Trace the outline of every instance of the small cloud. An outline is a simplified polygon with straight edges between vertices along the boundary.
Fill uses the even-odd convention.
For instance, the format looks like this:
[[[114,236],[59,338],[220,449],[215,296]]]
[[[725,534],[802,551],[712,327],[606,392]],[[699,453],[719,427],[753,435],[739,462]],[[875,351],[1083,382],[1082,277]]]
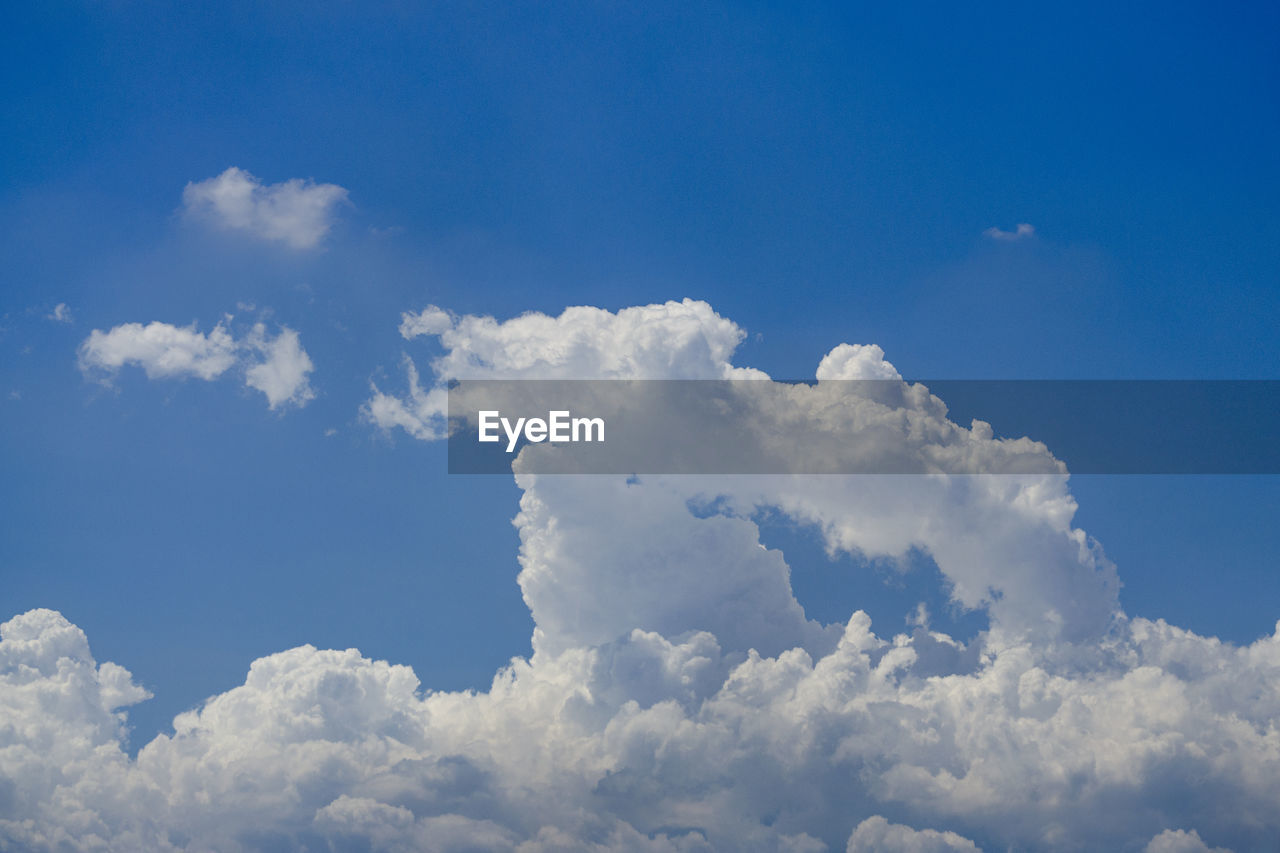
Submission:
[[[245,170],[232,167],[214,178],[187,184],[183,193],[183,208],[188,217],[204,220],[222,229],[249,232],[264,240],[282,242],[296,249],[314,249],[329,231],[335,217],[335,206],[348,198],[347,190],[334,184],[318,184],[311,180],[294,179],[266,186]]]
[[[21,399],[21,395],[20,391],[16,390],[11,390],[9,393],[9,399],[16,401]]]
[[[301,406],[315,397],[308,378],[314,367],[295,330],[285,327],[274,337],[268,337],[264,323],[257,323],[246,337],[236,340],[223,321],[207,334],[197,331],[196,326],[180,327],[161,322],[121,324],[105,332],[95,329],[79,348],[78,358],[81,371],[107,384],[123,366],[132,365],[141,367],[149,379],[173,378],[178,379],[196,378],[212,382],[234,367],[244,370],[244,386],[263,392],[272,411],[289,404]]]
[[[424,310],[416,314],[409,312],[403,313],[399,330],[403,338],[410,339],[419,336],[439,335],[453,328],[455,324],[454,318],[446,311],[434,305],[428,305]]]
[[[273,339],[267,339],[265,325],[260,323],[254,327],[245,346],[253,347],[264,359],[246,370],[246,385],[261,391],[267,396],[270,409],[274,410],[288,404],[301,406],[316,396],[309,385],[308,376],[314,369],[312,361],[300,344],[298,333],[286,327]]]
[[[54,308],[52,312],[45,316],[46,318],[56,322],[69,324],[74,322],[69,308],[66,303],[58,303]]]
[[[930,615],[925,602],[921,601],[917,605],[914,611],[908,613],[905,620],[906,624],[911,627],[919,627],[928,630],[930,623]]]
[[[323,435],[328,438],[334,437],[338,434],[338,430],[335,428],[328,428],[324,430]]]
[[[361,413],[364,420],[387,432],[399,426],[415,438],[430,441],[447,437],[447,390],[439,385],[426,389],[422,388],[416,366],[406,354],[404,362],[409,384],[409,396],[407,400],[383,393],[375,384],[371,382],[372,397],[362,406]]]
[[[79,362],[83,372],[100,371],[108,379],[126,364],[133,364],[142,367],[149,379],[197,377],[206,381],[215,379],[234,365],[238,346],[224,324],[219,323],[207,335],[197,331],[195,325],[180,327],[160,322],[152,322],[144,326],[140,323],[121,324],[105,332],[95,329],[81,345],[79,352]]]
[[[1028,223],[1018,223],[1013,231],[1006,231],[996,227],[992,227],[987,229],[983,232],[984,236],[995,240],[1006,241],[1016,241],[1030,238],[1035,235],[1035,227]]]

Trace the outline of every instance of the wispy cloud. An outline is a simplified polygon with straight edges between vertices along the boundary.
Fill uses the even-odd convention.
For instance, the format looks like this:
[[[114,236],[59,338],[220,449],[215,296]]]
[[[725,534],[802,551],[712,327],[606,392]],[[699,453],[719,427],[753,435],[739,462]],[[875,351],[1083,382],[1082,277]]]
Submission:
[[[1016,241],[1030,238],[1034,236],[1036,232],[1034,226],[1028,223],[1020,223],[1015,226],[1014,230],[1010,231],[1003,230],[998,227],[992,227],[987,229],[983,232],[984,236],[995,240],[1006,241]]]
[[[58,303],[50,313],[46,315],[46,319],[61,323],[69,324],[74,322],[72,316],[70,309],[66,303]]]

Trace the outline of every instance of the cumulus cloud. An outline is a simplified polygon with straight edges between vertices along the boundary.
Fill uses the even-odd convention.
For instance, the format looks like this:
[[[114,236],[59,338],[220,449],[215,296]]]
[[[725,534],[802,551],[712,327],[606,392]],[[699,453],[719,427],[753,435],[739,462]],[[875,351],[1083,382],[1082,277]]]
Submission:
[[[994,226],[985,230],[983,233],[988,238],[1000,241],[1016,241],[1030,238],[1035,235],[1035,230],[1034,226],[1028,223],[1020,223],[1016,225],[1014,230],[1007,231]]]
[[[686,299],[680,302],[625,308],[615,313],[589,306],[568,307],[557,318],[533,312],[502,322],[486,316],[454,316],[432,304],[417,313],[403,313],[399,330],[404,339],[436,335],[446,352],[430,364],[436,379],[428,389],[421,385],[416,364],[406,355],[405,366],[409,387],[407,396],[388,395],[377,388],[361,410],[366,420],[383,429],[402,428],[413,436],[429,440],[446,436],[447,379],[511,378],[568,379],[651,378],[751,378],[765,375],[757,371],[733,367],[728,360],[745,335],[735,323],[717,315],[707,303]]]
[[[79,630],[48,610],[25,614],[0,628],[0,843],[17,849],[220,850],[776,851],[1041,849],[1262,850],[1279,834],[1280,631],[1242,648],[1120,611],[1115,572],[1098,545],[1074,525],[1075,505],[1065,475],[952,476],[943,470],[914,477],[552,477],[519,473],[520,584],[535,621],[534,653],[499,670],[487,691],[432,692],[408,668],[345,651],[298,647],[253,661],[243,684],[180,716],[131,760],[122,749],[121,707],[143,696],[122,667],[95,663]],[[723,377],[741,371],[731,360],[742,330],[701,303],[686,302],[612,312],[584,308],[505,321],[431,313],[405,335],[438,334],[445,350],[424,382],[410,362],[410,397],[387,397],[386,419],[433,439],[431,392],[456,370],[487,376]],[[934,557],[955,605],[985,612],[990,626],[967,640],[930,629],[923,615],[908,633],[878,632],[862,610],[833,625],[812,620],[791,591],[785,554],[759,547],[762,510],[811,526],[831,551],[893,556],[918,548]],[[899,412],[901,448],[916,454],[954,446],[997,465],[1005,452],[984,424],[948,425],[944,403],[904,382],[896,392],[858,403],[870,413]],[[817,368],[828,377],[897,377],[876,347],[837,347]],[[796,418],[819,419],[815,398],[797,397]]]
[[[298,332],[285,327],[273,338],[269,338],[264,323],[255,325],[245,344],[256,352],[261,359],[246,369],[245,384],[266,394],[270,408],[274,410],[288,404],[301,406],[315,397],[307,379],[315,366],[300,344]]]
[[[81,344],[78,353],[79,367],[87,375],[108,383],[123,367],[130,365],[141,367],[149,379],[180,379],[195,378],[211,382],[233,368],[243,369],[245,386],[263,392],[272,411],[290,404],[301,406],[314,397],[308,378],[314,367],[309,357],[301,346],[297,332],[287,327],[271,338],[264,324],[258,323],[239,341],[222,321],[207,334],[198,331],[195,324],[183,328],[154,320],[149,324],[126,323],[104,331],[95,329]]]
[[[85,371],[99,370],[112,375],[122,367],[130,364],[140,366],[149,378],[195,378],[210,380],[217,378],[235,364],[239,346],[222,322],[216,325],[207,335],[197,331],[195,325],[180,327],[160,322],[145,324],[128,322],[104,332],[95,328],[81,346],[78,354],[81,367]]]
[[[915,830],[906,826],[890,823],[883,817],[875,816],[860,823],[850,837],[846,849],[848,853],[959,853],[963,851],[978,851],[977,847],[970,841],[953,832],[940,832],[933,830]]]
[[[939,473],[937,477],[648,477],[640,488],[604,478],[564,479],[522,476],[518,481],[525,493],[516,525],[523,531],[520,581],[538,628],[534,641],[555,649],[604,640],[620,619],[669,632],[702,627],[735,640],[735,647],[777,650],[797,643],[817,652],[823,631],[805,619],[789,593],[785,562],[757,548],[753,515],[766,508],[779,508],[793,519],[819,528],[830,551],[898,558],[917,548],[931,553],[951,585],[951,597],[964,609],[990,608],[999,636],[1074,639],[1104,637],[1117,620],[1117,582],[1112,566],[1070,522],[1076,508],[1063,474],[975,478],[945,476],[947,470],[1013,472],[1028,455],[1049,471],[1056,462],[1042,444],[997,440],[981,421],[966,429],[947,420],[945,404],[920,385],[904,383],[879,347],[840,345],[820,361],[815,375],[821,380],[878,379],[876,387],[830,394],[820,384],[789,387],[781,406],[744,411],[743,420],[770,424],[764,433],[786,434],[788,451],[900,459],[900,469]],[[377,391],[365,408],[366,417],[383,428],[399,427],[426,440],[445,436],[446,378],[767,378],[766,373],[732,365],[732,354],[746,333],[704,303],[687,300],[609,312],[594,308],[569,308],[558,317],[532,313],[501,322],[489,317],[449,318],[434,308],[405,318],[402,329],[426,315],[445,352],[430,363],[436,382],[426,391],[410,361],[410,396],[398,399]],[[694,580],[681,570],[690,542],[700,543],[699,560],[724,569]],[[730,513],[712,519],[691,517],[685,506],[696,500],[720,502]],[[733,578],[743,615],[715,607],[724,579]],[[667,598],[680,582],[684,608],[671,608]],[[632,533],[610,521],[622,515],[637,520]],[[652,537],[656,529],[687,530],[689,536]]]
[[[745,334],[735,323],[717,314],[708,303],[687,299],[677,302],[625,308],[615,313],[589,306],[568,307],[557,317],[531,312],[503,322],[487,316],[453,316],[433,305],[418,314],[403,314],[400,330],[405,339],[426,335],[437,336],[446,351],[430,365],[440,378],[580,379],[637,378],[685,379],[700,378],[749,378],[763,373],[733,366],[729,360]]]
[[[411,339],[419,336],[440,335],[452,329],[454,325],[454,318],[447,312],[434,305],[429,305],[419,313],[405,312],[402,316],[402,321],[399,328],[400,334],[406,339]]]
[[[1194,821],[1212,837],[1257,850],[1274,831],[1275,744],[1268,728],[1276,710],[1277,636],[1217,657],[1218,683],[1198,683],[1173,674],[1198,652],[1186,646],[1164,666],[1135,662],[1164,654],[1176,630],[1151,622],[1118,648],[1135,663],[1113,663],[1073,675],[1051,674],[1027,648],[998,653],[974,672],[931,678],[912,676],[914,640],[877,638],[864,614],[854,614],[834,650],[816,660],[797,648],[773,657],[726,658],[708,633],[675,641],[641,630],[612,643],[510,665],[485,693],[423,693],[409,669],[343,652],[302,647],[255,661],[244,684],[175,719],[173,734],[157,737],[128,762],[119,747],[117,722],[106,709],[139,697],[126,672],[95,664],[81,644],[60,651],[58,633],[76,633],[63,619],[37,613],[13,621],[34,623],[23,648],[10,649],[10,624],[5,630],[1,770],[7,789],[0,837],[26,849],[48,849],[55,838],[71,849],[161,849],[223,850],[290,849],[468,849],[517,850],[967,850],[974,839],[995,849],[1117,849],[1151,840],[1152,850],[1193,849],[1201,834],[1159,828]],[[1237,707],[1220,689],[1252,675],[1266,675],[1258,705]],[[1184,636],[1203,651],[1212,641]]]
[[[72,314],[66,303],[58,303],[51,312],[47,315],[47,319],[61,323],[69,324],[73,322]]]
[[[0,848],[27,850],[82,849],[103,838],[119,850],[138,838],[128,804],[131,768],[123,746],[125,716],[120,709],[150,697],[123,668],[111,663],[96,664],[84,633],[53,610],[33,610],[0,624]]]
[[[336,214],[336,207],[347,198],[347,190],[336,185],[295,178],[275,184],[264,184],[245,170],[232,167],[215,177],[187,184],[183,193],[183,207],[187,215],[223,229],[246,232],[268,241],[281,242],[295,249],[314,249],[329,232]]]
[[[1166,830],[1151,840],[1145,848],[1146,853],[1223,853],[1223,848],[1209,848],[1194,829],[1189,832],[1181,830]]]

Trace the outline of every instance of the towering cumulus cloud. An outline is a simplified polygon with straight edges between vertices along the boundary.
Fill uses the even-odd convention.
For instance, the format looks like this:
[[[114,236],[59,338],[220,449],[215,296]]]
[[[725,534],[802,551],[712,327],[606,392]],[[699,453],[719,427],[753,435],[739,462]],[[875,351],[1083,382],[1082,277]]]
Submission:
[[[926,474],[889,477],[718,476],[556,477],[519,473],[520,585],[536,623],[532,655],[501,670],[486,693],[424,691],[411,670],[344,651],[297,648],[254,661],[244,684],[181,716],[131,761],[121,748],[121,708],[146,696],[120,666],[95,664],[82,633],[50,610],[18,615],[0,630],[0,848],[138,850],[876,851],[1265,849],[1280,832],[1280,634],[1240,648],[1121,612],[1114,567],[1074,521],[1066,474],[1006,474],[1012,453],[1053,458],[1043,445],[997,441],[986,424],[956,425],[928,390],[903,383],[877,346],[839,346],[820,361],[818,379],[892,379],[897,390],[854,401],[865,422],[879,424],[876,450],[920,461]],[[768,378],[731,362],[742,331],[703,303],[687,301],[618,311],[573,307],[557,317],[530,314],[504,322],[429,309],[402,318],[403,337],[437,336],[444,351],[423,373],[409,360],[406,397],[376,389],[364,412],[370,422],[429,440],[444,434],[443,381],[453,377],[664,378]],[[792,592],[785,555],[762,547],[757,521],[766,511],[815,527],[830,551],[891,558],[924,551],[934,559],[955,606],[985,613],[989,627],[965,642],[921,625],[908,634],[881,635],[862,610],[837,625],[811,620]],[[837,449],[850,427],[824,419],[820,395],[796,395],[794,418]],[[995,476],[955,476],[957,456]]]

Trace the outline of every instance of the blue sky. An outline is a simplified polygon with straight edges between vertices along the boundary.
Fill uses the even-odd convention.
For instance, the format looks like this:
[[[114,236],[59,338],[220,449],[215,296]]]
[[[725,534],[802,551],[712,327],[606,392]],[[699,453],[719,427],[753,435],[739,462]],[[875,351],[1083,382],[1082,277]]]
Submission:
[[[380,433],[358,415],[370,386],[400,389],[402,352],[424,363],[439,346],[397,336],[401,313],[435,303],[459,314],[514,315],[588,303],[611,310],[692,296],[748,331],[734,362],[801,378],[837,343],[878,343],[904,376],[951,378],[1276,378],[1280,351],[1280,62],[1277,11],[1255,3],[1226,13],[1207,4],[1038,8],[1020,3],[947,10],[919,5],[577,6],[450,4],[154,4],[61,2],[11,7],[4,12],[0,136],[0,484],[0,619],[40,606],[59,610],[88,633],[98,659],[122,661],[156,697],[130,711],[136,744],[167,728],[174,714],[241,682],[251,659],[307,642],[409,664],[437,689],[483,688],[509,657],[528,654],[532,621],[515,582],[517,487],[506,478],[446,476],[443,446]],[[1124,610],[1240,643],[1271,633],[1277,617],[1280,487],[1273,477],[1087,477],[1072,480],[1078,519],[1119,566]],[[152,381],[126,368],[108,389],[81,374],[76,351],[92,330],[152,320],[209,331],[228,312],[240,323],[297,329],[315,367],[308,405],[269,412],[256,392],[230,382]],[[302,177],[346,189],[323,243],[308,251],[205,226],[182,213],[184,188],[236,166],[271,184]],[[821,580],[853,564],[827,563],[816,537],[794,543],[797,597],[839,619],[858,606],[894,625],[911,595]],[[989,236],[1022,222],[1035,231],[1016,240]],[[765,541],[804,540],[805,532],[778,528]],[[63,303],[71,322],[48,318]]]

